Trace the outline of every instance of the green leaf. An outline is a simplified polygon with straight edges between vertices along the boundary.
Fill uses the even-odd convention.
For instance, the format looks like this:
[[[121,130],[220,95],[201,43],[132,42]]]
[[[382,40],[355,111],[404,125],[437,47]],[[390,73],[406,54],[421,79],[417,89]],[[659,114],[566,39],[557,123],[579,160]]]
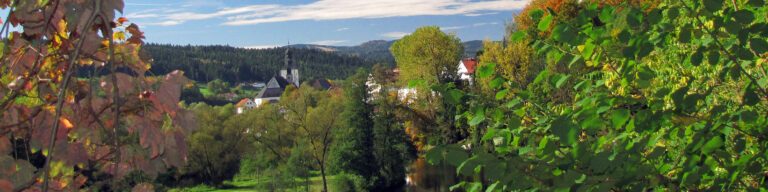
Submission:
[[[751,6],[756,7],[764,6],[765,4],[764,0],[749,0],[748,2]]]
[[[689,25],[685,25],[685,26],[681,28],[679,33],[678,36],[678,41],[681,43],[690,43],[691,39],[691,33],[692,35],[691,28]]]
[[[758,95],[757,94],[757,87],[755,83],[750,81],[747,85],[744,90],[743,99],[744,104],[749,106],[753,106],[759,103],[760,99]]]
[[[480,192],[482,189],[482,183],[478,182],[472,182],[468,188],[467,192]]]
[[[711,12],[715,12],[719,10],[723,7],[723,0],[703,0],[704,5],[707,10]]]
[[[500,87],[501,87],[501,85],[506,81],[503,78],[499,77],[500,78],[496,78],[489,83],[490,88],[496,89]]]
[[[703,59],[703,53],[702,48],[698,48],[690,57],[690,63],[695,66],[699,66],[702,63]]]
[[[461,100],[464,95],[464,93],[460,90],[454,89],[452,89],[448,91],[448,99],[449,103],[454,104],[460,104],[461,102]]]
[[[505,89],[503,90],[502,90],[498,92],[497,92],[495,96],[496,100],[501,100],[505,98],[508,94],[509,93],[509,89]]]
[[[474,126],[478,125],[484,121],[486,117],[485,116],[485,112],[483,108],[481,108],[477,110],[473,117],[468,123],[470,126]]]
[[[408,87],[410,88],[412,88],[423,85],[427,82],[424,80],[420,80],[420,79],[418,80],[410,80],[408,83]]]
[[[527,34],[523,31],[519,31],[515,32],[511,37],[511,40],[514,42],[519,42],[523,40],[526,36]]]
[[[720,136],[716,136],[708,140],[701,149],[702,153],[706,154],[710,154],[711,153],[715,150],[723,146],[724,145],[723,140]]]
[[[494,138],[496,135],[496,131],[497,133],[496,129],[492,128],[488,128],[486,133],[483,136],[481,140],[483,141],[487,141]]]
[[[456,184],[449,187],[449,191],[455,191],[463,187],[463,186],[467,183],[463,181],[461,182],[460,182]]]
[[[573,125],[567,117],[558,117],[558,118],[554,120],[550,126],[550,128],[554,135],[560,138],[561,142],[568,145],[571,145],[575,143],[577,139],[577,135],[578,129],[577,127]]]
[[[486,192],[492,192],[496,191],[496,189],[499,183],[499,181],[497,181],[495,182],[489,186],[486,190]]]
[[[548,30],[554,18],[552,15],[548,15],[543,18],[542,19],[538,24],[538,28],[540,31],[544,31]]]
[[[750,11],[743,9],[734,13],[734,15],[733,15],[737,22],[741,23],[742,24],[749,24],[753,22],[755,18],[753,13]]]
[[[708,58],[708,60],[709,64],[714,65],[718,64],[720,59],[720,55],[719,51],[710,51],[707,58]]]
[[[618,109],[620,110],[615,110],[611,112],[611,119],[614,126],[614,127],[618,129],[625,125],[628,120],[629,120],[630,116],[630,111],[627,109]]]
[[[488,64],[481,66],[480,67],[478,70],[478,74],[477,74],[479,78],[486,78],[491,76],[492,75],[493,75],[496,65],[495,63],[488,63]]]
[[[446,148],[446,153],[445,160],[450,164],[454,166],[458,166],[462,163],[469,158],[469,155],[461,148],[457,146],[455,147],[450,147]]]
[[[557,81],[555,84],[556,88],[561,88],[564,83],[569,79],[570,75],[562,75]]]
[[[759,54],[763,54],[767,52],[768,52],[768,44],[765,39],[752,38],[749,42],[750,42],[750,46],[753,50]]]
[[[443,154],[445,150],[445,148],[441,146],[437,146],[427,151],[427,153],[425,155],[427,162],[433,165],[436,165],[443,160]]]

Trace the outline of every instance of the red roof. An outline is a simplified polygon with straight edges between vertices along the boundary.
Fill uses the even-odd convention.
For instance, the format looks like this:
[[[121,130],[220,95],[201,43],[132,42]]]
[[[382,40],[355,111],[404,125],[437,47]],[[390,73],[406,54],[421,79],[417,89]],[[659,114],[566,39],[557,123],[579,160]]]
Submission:
[[[462,59],[462,62],[467,69],[469,74],[473,74],[477,65],[477,60],[473,58],[464,58],[466,59]]]
[[[236,104],[236,107],[242,107],[246,105],[249,100],[248,98],[245,98],[241,100]]]

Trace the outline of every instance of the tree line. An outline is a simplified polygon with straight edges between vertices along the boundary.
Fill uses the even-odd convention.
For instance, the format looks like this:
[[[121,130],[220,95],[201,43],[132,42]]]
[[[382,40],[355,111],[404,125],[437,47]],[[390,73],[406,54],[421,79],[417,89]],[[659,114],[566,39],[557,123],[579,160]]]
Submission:
[[[163,74],[173,70],[183,70],[188,78],[200,82],[208,82],[216,79],[220,79],[231,84],[236,84],[241,82],[266,81],[275,75],[279,75],[279,70],[283,68],[286,48],[252,49],[239,48],[228,46],[204,46],[152,44],[147,44],[142,48],[142,52],[148,58],[152,58],[152,66],[149,71],[152,74]],[[334,53],[315,49],[291,48],[294,63],[298,66],[302,79],[315,79],[319,78],[336,79],[344,79],[353,74],[357,68],[371,68],[374,63],[359,57]]]

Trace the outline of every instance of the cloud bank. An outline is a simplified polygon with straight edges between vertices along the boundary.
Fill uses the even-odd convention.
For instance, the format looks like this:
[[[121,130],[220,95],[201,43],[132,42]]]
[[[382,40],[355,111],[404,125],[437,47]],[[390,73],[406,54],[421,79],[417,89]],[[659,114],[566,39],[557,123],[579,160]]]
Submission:
[[[222,25],[235,26],[291,21],[314,20],[370,19],[379,18],[417,16],[459,15],[476,16],[488,14],[494,14],[500,11],[521,10],[530,0],[485,0],[481,1],[463,0],[320,0],[305,4],[291,5],[269,4],[261,4],[242,6],[235,8],[225,8],[212,12],[175,12],[161,15],[153,14],[135,15],[144,18],[152,18],[159,19],[154,23],[171,24],[179,24],[189,21],[209,19],[222,19]]]

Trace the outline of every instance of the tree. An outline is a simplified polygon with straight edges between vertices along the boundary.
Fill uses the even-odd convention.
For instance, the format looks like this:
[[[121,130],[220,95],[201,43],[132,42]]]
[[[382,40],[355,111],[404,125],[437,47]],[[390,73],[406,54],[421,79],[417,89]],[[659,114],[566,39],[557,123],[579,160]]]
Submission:
[[[410,124],[414,126],[413,128],[427,134],[428,143],[435,144],[443,144],[457,141],[463,138],[462,131],[454,125],[455,115],[459,102],[452,102],[461,99],[452,94],[432,94],[431,86],[439,85],[445,88],[455,86],[453,82],[457,81],[457,67],[463,51],[462,45],[457,37],[443,33],[438,27],[422,27],[394,43],[391,49],[400,70],[399,80],[415,86],[413,100],[409,101],[410,105],[403,106],[405,112],[409,113],[410,119]]]
[[[190,136],[190,146],[189,165],[181,172],[187,177],[191,177],[198,182],[219,187],[224,181],[232,178],[236,175],[240,168],[240,163],[243,153],[243,148],[248,142],[242,124],[243,122],[240,116],[235,116],[234,108],[231,104],[220,107],[213,107],[199,103],[192,106],[191,107],[199,121],[200,129]]]
[[[334,130],[335,140],[331,153],[332,163],[334,169],[339,172],[344,172],[360,176],[369,183],[373,178],[376,169],[372,148],[373,130],[372,132],[373,123],[371,118],[372,106],[367,103],[368,99],[368,90],[365,83],[368,76],[365,70],[360,69],[357,73],[349,78],[344,89],[344,94],[343,111],[340,115],[341,119],[341,125],[338,129]]]
[[[323,191],[328,191],[327,169],[329,152],[331,145],[334,140],[332,132],[340,125],[340,121],[335,114],[340,114],[343,110],[342,99],[341,94],[333,91],[328,92],[317,90],[306,84],[297,89],[287,89],[280,102],[286,112],[285,119],[293,128],[299,130],[299,138],[305,139],[308,144],[310,151],[309,153],[316,165],[320,170],[323,182]]]
[[[401,82],[408,82],[412,80],[418,80],[425,81],[426,85],[432,85],[438,83],[453,82],[456,78],[458,63],[463,52],[463,47],[459,39],[453,35],[448,35],[435,26],[417,28],[415,32],[402,38],[394,43],[390,49],[400,70],[400,78]]]
[[[220,94],[229,92],[229,83],[227,82],[225,82],[220,79],[216,79],[207,83],[207,87],[212,93],[216,94]]]
[[[95,1],[53,1],[0,1],[0,7],[8,12],[9,17],[3,19],[0,49],[0,120],[0,165],[4,171],[0,176],[0,191],[69,191],[80,190],[113,191],[122,190],[118,184],[131,172],[139,171],[151,178],[169,167],[182,167],[186,156],[185,137],[195,126],[191,113],[179,107],[179,96],[186,80],[181,71],[172,71],[167,75],[150,78],[144,76],[149,68],[148,58],[139,56],[144,36],[138,25],[131,23],[125,18],[116,18],[116,11],[123,12],[123,0]],[[78,71],[84,68],[99,72],[78,77]]]
[[[412,158],[412,147],[406,135],[404,128],[398,120],[396,113],[395,103],[397,102],[396,97],[392,97],[388,93],[382,92],[380,99],[376,100],[376,111],[373,115],[373,152],[377,169],[376,174],[377,178],[374,191],[387,191],[404,185],[406,173],[405,166],[406,168],[408,160]]]
[[[765,1],[713,1],[684,0],[680,1],[665,1],[657,6],[637,7],[635,1],[571,2],[574,15],[560,14],[555,6],[530,10],[531,29],[515,32],[514,39],[531,42],[530,46],[547,64],[558,67],[542,70],[525,89],[493,86],[497,101],[505,105],[477,106],[461,115],[470,126],[485,126],[485,131],[478,138],[490,148],[468,151],[456,144],[438,146],[426,154],[431,163],[443,161],[458,167],[456,171],[465,176],[480,175],[482,179],[466,180],[454,186],[471,191],[530,190],[555,191],[629,191],[636,190],[681,191],[758,191],[767,189],[765,172],[767,144],[766,133],[768,101],[768,68],[764,65],[768,47],[765,16],[767,12]],[[495,73],[495,65],[480,66],[477,75],[497,79],[502,83],[513,83]],[[552,102],[563,90],[571,91],[571,96]],[[470,96],[471,102],[490,103],[487,98]]]

